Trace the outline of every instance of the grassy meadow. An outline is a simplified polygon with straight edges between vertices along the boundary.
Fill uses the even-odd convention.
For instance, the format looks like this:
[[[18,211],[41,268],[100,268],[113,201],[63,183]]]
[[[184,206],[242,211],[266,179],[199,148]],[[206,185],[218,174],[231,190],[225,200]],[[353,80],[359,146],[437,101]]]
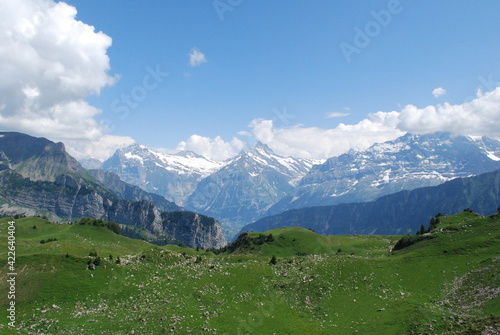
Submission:
[[[117,235],[107,228],[88,225],[54,224],[38,218],[16,219],[16,328],[9,327],[7,318],[8,298],[7,230],[9,218],[0,219],[0,255],[2,271],[0,275],[0,334],[318,334],[478,334],[500,328],[500,217],[496,215],[484,218],[469,211],[451,216],[440,218],[440,222],[426,238],[403,249],[390,252],[401,236],[322,236],[306,229],[292,227],[248,234],[249,242],[234,250],[219,253],[172,246],[160,247]],[[89,261],[96,262],[96,254],[100,263],[91,271],[88,266]],[[255,244],[261,234],[266,238]],[[275,265],[271,263],[272,256],[276,257]]]

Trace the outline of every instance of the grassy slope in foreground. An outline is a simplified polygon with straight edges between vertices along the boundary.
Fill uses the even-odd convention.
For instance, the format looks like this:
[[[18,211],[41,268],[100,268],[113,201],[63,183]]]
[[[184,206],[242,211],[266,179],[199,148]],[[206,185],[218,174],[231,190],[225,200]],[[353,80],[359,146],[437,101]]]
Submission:
[[[480,334],[485,327],[497,327],[500,314],[499,284],[500,260],[500,220],[497,216],[484,219],[473,213],[462,213],[442,219],[431,239],[425,240],[392,254],[387,251],[395,241],[394,237],[341,236],[327,237],[299,229],[289,228],[271,231],[274,241],[253,247],[252,253],[241,250],[229,255],[173,247],[161,248],[121,237],[104,228],[50,224],[38,219],[16,219],[17,232],[16,289],[17,324],[22,334],[158,334],[163,332],[177,334],[470,334]],[[0,308],[5,312],[7,305],[5,273],[7,219],[0,220],[2,272],[0,283]],[[95,271],[88,270],[86,257],[93,249],[104,259]],[[4,325],[1,332],[7,334],[7,319],[2,316],[0,323]],[[271,253],[279,257],[276,265],[269,265]],[[53,242],[39,244],[40,239],[58,238]],[[320,245],[320,254],[293,256],[318,251]],[[114,262],[119,255],[121,264]]]

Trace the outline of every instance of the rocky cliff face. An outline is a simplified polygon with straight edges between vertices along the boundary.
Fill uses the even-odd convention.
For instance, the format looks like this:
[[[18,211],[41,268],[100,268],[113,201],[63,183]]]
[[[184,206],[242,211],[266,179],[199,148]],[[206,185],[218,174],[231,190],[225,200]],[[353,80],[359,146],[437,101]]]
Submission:
[[[132,225],[146,229],[152,233],[161,232],[179,234],[173,237],[191,247],[215,248],[225,245],[226,241],[218,223],[215,219],[207,217],[202,221],[192,213],[180,211],[175,217],[178,221],[164,218],[165,213],[152,203],[157,200],[162,210],[180,209],[179,207],[157,195],[153,195],[120,181],[115,175],[95,172],[96,178],[80,166],[78,162],[66,153],[63,145],[17,133],[0,133],[0,205],[0,213],[26,212],[31,213],[35,211],[46,213],[63,220],[72,220],[86,217],[90,217]],[[104,184],[111,185],[108,189]]]
[[[66,152],[63,143],[55,143],[44,138],[36,138],[25,134],[12,132],[0,132],[0,150],[7,157],[12,169],[24,176],[34,180],[39,180],[54,181],[61,174],[85,174],[85,170],[77,161]]]
[[[67,175],[60,175],[55,182],[41,181],[33,181],[24,177],[12,170],[7,170],[0,173],[0,198],[6,203],[18,206],[51,213],[61,218],[69,219],[89,216],[100,218],[105,215],[105,206],[109,206],[118,199],[111,194],[87,187],[84,183],[80,183],[72,177]]]
[[[93,177],[104,185],[107,189],[111,191],[120,198],[131,201],[148,200],[157,206],[160,211],[179,211],[183,210],[182,207],[178,206],[174,203],[165,199],[164,197],[157,194],[147,192],[136,186],[127,183],[121,180],[119,176],[111,172],[100,170],[89,170],[89,172]]]
[[[190,247],[217,248],[225,245],[226,241],[219,224],[215,219],[187,211],[167,212],[161,212],[154,204],[147,200],[133,201],[118,198],[111,193],[102,193],[85,185],[85,183],[70,176],[62,175],[54,182],[40,181],[32,181],[11,170],[0,171],[0,201],[16,207],[51,213],[64,220],[72,220],[87,217],[91,217],[139,227],[154,233],[165,232]]]
[[[166,233],[176,237],[188,245],[198,246],[202,248],[221,248],[227,244],[225,239],[217,238],[213,238],[213,236],[224,236],[220,224],[214,224],[214,218],[188,211],[183,212],[166,212],[162,213],[162,230]]]

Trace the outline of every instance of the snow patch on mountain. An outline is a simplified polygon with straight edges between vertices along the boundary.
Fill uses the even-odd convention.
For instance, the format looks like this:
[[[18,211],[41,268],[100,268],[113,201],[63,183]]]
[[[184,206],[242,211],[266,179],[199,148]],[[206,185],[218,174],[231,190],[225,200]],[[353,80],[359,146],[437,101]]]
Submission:
[[[489,159],[490,158],[492,160],[496,161],[500,161],[500,157],[499,157],[493,152],[486,151],[488,152],[486,152]]]
[[[129,152],[125,152],[124,155],[127,159],[133,159],[137,160],[142,164],[144,164],[144,160],[141,156],[137,155],[135,155]]]
[[[175,154],[167,154],[156,151],[152,149],[148,149],[149,152],[161,162],[160,166],[167,170],[175,172],[179,174],[189,175],[198,174],[200,179],[205,177],[214,172],[225,164],[222,162],[218,162],[207,159],[204,157],[191,152],[182,152]]]

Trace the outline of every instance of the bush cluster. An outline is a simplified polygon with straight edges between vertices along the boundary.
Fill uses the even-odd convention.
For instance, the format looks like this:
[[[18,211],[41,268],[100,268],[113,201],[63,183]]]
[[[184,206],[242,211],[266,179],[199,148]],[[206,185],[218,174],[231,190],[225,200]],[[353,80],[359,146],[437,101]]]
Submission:
[[[121,229],[120,225],[114,222],[99,220],[101,219],[97,219],[90,217],[85,217],[87,218],[83,218],[77,222],[77,224],[84,225],[91,225],[99,227],[105,227],[117,234],[120,235]]]
[[[429,235],[424,235],[431,232],[437,227],[440,222],[440,217],[444,215],[440,213],[431,218],[427,230],[423,224],[420,228],[416,233],[416,235],[412,235],[408,233],[403,236],[393,247],[393,251],[403,249],[423,240],[433,238],[433,236]]]
[[[50,238],[46,240],[42,240],[41,239],[40,244],[50,243],[49,242],[57,241],[57,239],[55,238]]]
[[[96,251],[94,250],[95,251],[90,251],[88,255],[89,260],[87,261],[87,265],[90,270],[94,270],[95,268],[101,264],[101,259],[98,255]]]
[[[400,250],[410,246],[420,241],[427,239],[434,238],[430,235],[412,235],[408,234],[406,234],[394,245],[393,250]]]
[[[220,249],[210,250],[216,254],[225,253],[232,253],[238,249],[248,249],[256,245],[261,245],[265,243],[270,243],[274,241],[274,238],[272,234],[267,235],[263,234],[260,234],[256,237],[251,237],[248,232],[243,232],[245,233],[240,234],[236,240],[232,243]]]

